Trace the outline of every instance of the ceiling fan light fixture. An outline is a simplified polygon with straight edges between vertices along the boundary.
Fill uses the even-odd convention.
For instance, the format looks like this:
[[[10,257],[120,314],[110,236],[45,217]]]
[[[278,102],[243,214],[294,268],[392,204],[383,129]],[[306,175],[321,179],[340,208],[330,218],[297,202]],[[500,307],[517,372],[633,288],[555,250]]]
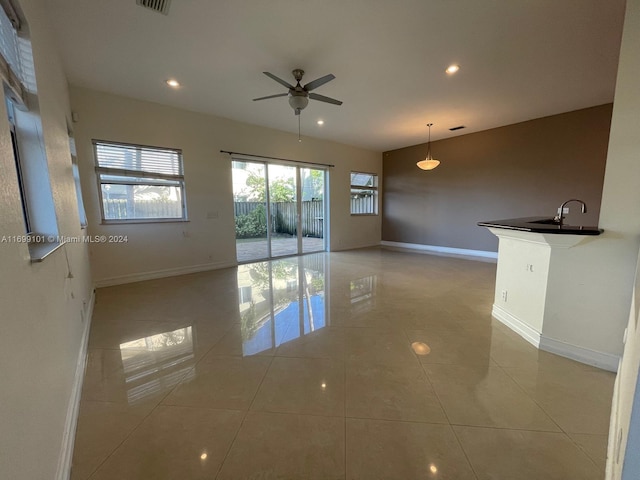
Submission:
[[[435,169],[441,162],[438,160],[432,158],[430,147],[430,130],[433,123],[426,124],[429,128],[429,138],[428,142],[427,155],[425,159],[418,162],[415,164],[422,170],[428,171]]]
[[[301,95],[290,95],[288,100],[291,107],[295,110],[303,110],[307,106],[309,101],[308,97]]]

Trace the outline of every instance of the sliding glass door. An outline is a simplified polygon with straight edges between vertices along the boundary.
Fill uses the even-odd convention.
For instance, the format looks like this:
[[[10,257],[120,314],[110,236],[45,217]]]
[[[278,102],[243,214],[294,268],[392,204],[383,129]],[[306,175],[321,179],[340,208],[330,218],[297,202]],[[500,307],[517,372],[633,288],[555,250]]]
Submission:
[[[302,245],[302,252],[307,253],[325,250],[324,235],[325,237],[325,205],[324,201],[325,187],[325,170],[308,168],[300,168],[301,188],[301,223]]]
[[[267,222],[267,204],[266,199],[267,183],[266,179],[267,171],[264,163],[237,161],[232,161],[235,228],[237,255],[238,262],[244,262],[261,258],[270,258]]]
[[[327,226],[325,204],[326,170],[273,162],[249,161],[234,159],[232,163],[237,256],[238,263],[243,263],[264,259],[288,256],[325,250],[325,231]]]
[[[277,257],[295,255],[299,253],[298,244],[298,224],[299,217],[297,195],[298,186],[297,177],[297,167],[274,164],[268,164],[269,190],[271,241],[271,257]]]

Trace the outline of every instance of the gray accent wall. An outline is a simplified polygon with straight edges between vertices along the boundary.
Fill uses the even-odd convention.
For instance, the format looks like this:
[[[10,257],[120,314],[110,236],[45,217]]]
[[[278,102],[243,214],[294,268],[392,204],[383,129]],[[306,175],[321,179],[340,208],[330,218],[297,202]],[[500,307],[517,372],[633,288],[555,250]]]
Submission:
[[[383,153],[382,241],[388,241],[497,252],[497,238],[476,222],[530,216],[553,216],[562,202],[573,197],[586,201],[588,212],[582,215],[576,203],[571,203],[567,223],[577,225],[597,225],[599,215],[612,111],[612,103],[432,142],[431,149],[433,157],[441,161],[441,165],[431,171],[421,171],[415,164],[426,156],[427,143]]]

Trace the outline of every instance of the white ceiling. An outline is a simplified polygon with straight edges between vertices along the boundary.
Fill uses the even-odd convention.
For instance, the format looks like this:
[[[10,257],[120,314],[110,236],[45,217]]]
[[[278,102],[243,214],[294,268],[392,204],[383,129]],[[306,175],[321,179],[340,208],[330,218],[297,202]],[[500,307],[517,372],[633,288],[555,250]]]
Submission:
[[[436,140],[606,103],[613,99],[625,0],[172,0],[168,17],[136,5],[135,0],[46,0],[65,68],[72,84],[297,133],[297,121],[285,97],[255,102],[251,98],[286,92],[285,88],[261,73],[266,70],[292,83],[291,69],[300,67],[306,71],[302,84],[331,72],[337,77],[314,92],[344,101],[342,107],[312,101],[302,113],[302,134],[381,151],[422,143],[427,140],[427,123],[433,122],[432,139]],[[183,84],[179,90],[171,90],[163,81],[173,76]],[[451,62],[462,65],[456,76],[448,76],[444,70]],[[452,133],[448,128],[464,124],[468,128]],[[326,122],[318,127],[318,118]]]

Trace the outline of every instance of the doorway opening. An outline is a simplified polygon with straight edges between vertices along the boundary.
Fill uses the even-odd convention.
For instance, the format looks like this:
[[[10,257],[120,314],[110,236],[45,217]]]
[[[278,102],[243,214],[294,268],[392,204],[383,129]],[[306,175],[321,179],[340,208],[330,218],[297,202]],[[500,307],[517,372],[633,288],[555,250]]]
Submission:
[[[327,169],[320,166],[295,165],[268,161],[247,160],[240,158],[232,158],[232,169],[236,244],[237,259],[238,263],[244,263],[267,259],[317,252],[326,251],[326,232],[328,225],[328,218],[326,205],[327,191]]]

